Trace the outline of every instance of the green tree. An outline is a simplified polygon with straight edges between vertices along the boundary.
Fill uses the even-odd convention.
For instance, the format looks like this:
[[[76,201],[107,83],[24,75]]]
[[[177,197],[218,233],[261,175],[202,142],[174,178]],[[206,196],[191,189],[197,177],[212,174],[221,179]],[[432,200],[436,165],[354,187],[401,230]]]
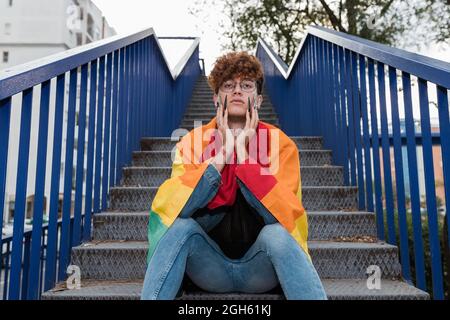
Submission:
[[[252,50],[255,46],[259,36],[271,43],[286,63],[290,63],[294,56],[299,43],[308,25],[320,25],[382,43],[401,47],[414,45],[448,41],[450,34],[448,21],[450,20],[450,7],[445,0],[329,0],[224,0],[220,1],[196,0],[190,9],[191,13],[197,16],[201,16],[207,6],[214,6],[226,18],[220,22],[220,32],[228,41],[222,49],[239,50]]]

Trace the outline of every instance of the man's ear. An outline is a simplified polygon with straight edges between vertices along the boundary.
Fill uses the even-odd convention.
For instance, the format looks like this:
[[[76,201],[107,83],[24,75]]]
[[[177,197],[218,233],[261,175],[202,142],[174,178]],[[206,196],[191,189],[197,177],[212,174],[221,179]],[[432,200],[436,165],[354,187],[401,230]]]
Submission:
[[[257,104],[259,107],[260,109],[261,107],[261,105],[263,101],[263,97],[262,95],[258,95],[257,100]]]
[[[215,93],[213,96],[213,102],[215,107],[217,107],[218,97],[219,96]]]

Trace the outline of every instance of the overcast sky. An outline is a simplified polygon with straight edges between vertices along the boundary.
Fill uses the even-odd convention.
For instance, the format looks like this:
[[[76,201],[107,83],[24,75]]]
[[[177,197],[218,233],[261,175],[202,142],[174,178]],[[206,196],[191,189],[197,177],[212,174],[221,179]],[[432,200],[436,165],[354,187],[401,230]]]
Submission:
[[[124,1],[112,0],[92,0],[100,8],[110,24],[120,34],[132,33],[148,27],[153,27],[157,36],[196,36],[201,37],[200,50],[200,57],[205,58],[207,75],[208,74],[215,59],[222,54],[220,44],[225,41],[218,32],[218,23],[220,11],[216,8],[205,8],[206,13],[202,15],[202,19],[195,17],[188,12],[188,8],[192,6],[193,0],[166,0],[160,1],[138,0],[128,0]],[[162,46],[171,65],[175,65],[186,49],[189,47],[189,43],[183,42],[177,45],[170,45],[165,42]],[[447,44],[444,51],[440,50],[437,46],[433,45],[429,48],[425,49],[419,53],[439,59],[449,61],[450,59],[450,48]]]
[[[119,34],[125,34],[130,33],[150,27],[153,27],[157,36],[194,36],[201,37],[200,52],[200,57],[206,60],[206,69],[208,73],[211,65],[215,60],[215,58],[221,55],[220,45],[221,39],[215,30],[217,30],[216,19],[204,22],[188,13],[188,8],[193,1],[179,0],[149,1],[147,0],[129,0],[125,1],[109,0],[92,0],[102,11],[111,26],[114,27]],[[183,55],[185,50],[189,47],[189,43],[182,42],[176,47],[167,43],[161,43],[172,66],[176,64],[177,60]]]

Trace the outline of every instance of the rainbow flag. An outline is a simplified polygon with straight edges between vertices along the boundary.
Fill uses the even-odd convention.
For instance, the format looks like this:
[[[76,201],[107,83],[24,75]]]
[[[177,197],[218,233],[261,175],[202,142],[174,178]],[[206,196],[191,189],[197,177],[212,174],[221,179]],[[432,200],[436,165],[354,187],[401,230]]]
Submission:
[[[307,247],[308,227],[306,212],[302,204],[300,165],[299,153],[296,144],[284,133],[279,128],[259,120],[258,129],[266,129],[270,143],[267,166],[262,165],[258,162],[249,160],[237,166],[235,174],[264,206],[293,237],[311,260]],[[216,117],[207,124],[193,129],[176,144],[175,153],[171,175],[159,188],[152,203],[148,226],[148,233],[149,249],[146,261],[150,261],[159,241],[183,209],[207,167],[213,158],[212,157],[201,162],[202,156],[216,127]]]

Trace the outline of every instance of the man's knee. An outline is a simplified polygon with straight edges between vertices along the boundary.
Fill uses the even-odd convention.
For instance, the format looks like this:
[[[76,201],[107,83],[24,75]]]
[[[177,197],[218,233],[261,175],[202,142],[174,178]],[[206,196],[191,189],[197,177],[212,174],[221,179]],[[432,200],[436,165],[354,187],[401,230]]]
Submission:
[[[284,250],[288,250],[292,247],[293,241],[295,241],[285,228],[279,223],[275,223],[273,224],[265,225],[261,230],[259,235],[257,241],[261,242],[264,247],[268,250],[271,255],[278,253],[282,253]]]
[[[202,228],[201,227],[194,219],[190,218],[176,218],[173,223],[170,229],[177,232],[177,234],[189,234],[201,232]]]

